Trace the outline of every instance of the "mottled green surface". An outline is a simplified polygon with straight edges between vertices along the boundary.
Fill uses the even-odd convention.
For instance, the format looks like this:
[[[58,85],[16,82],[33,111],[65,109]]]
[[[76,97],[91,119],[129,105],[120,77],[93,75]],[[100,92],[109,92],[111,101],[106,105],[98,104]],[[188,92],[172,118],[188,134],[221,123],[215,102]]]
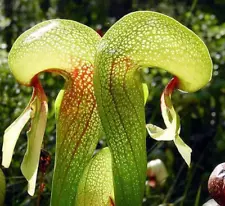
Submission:
[[[55,166],[52,189],[51,205],[73,205],[77,190],[78,183],[85,167],[90,160],[95,149],[99,136],[100,127],[99,120],[96,109],[96,103],[93,91],[93,83],[92,81],[94,58],[96,50],[96,45],[101,37],[93,30],[79,23],[67,20],[50,20],[37,25],[20,36],[13,46],[9,56],[9,64],[12,72],[16,79],[23,84],[35,86],[32,81],[33,77],[43,71],[54,72],[61,74],[66,80],[63,97],[60,105],[56,105],[57,111],[57,137]]]
[[[66,80],[63,96],[60,106],[56,103],[57,113],[57,137],[55,170],[53,182],[51,205],[74,205],[79,181],[86,166],[90,160],[98,140],[100,127],[93,90],[93,69],[95,69],[94,78],[95,94],[97,98],[98,110],[112,156],[113,181],[115,188],[115,200],[117,206],[138,206],[142,204],[146,171],[146,150],[145,139],[146,135],[145,126],[144,101],[146,101],[139,69],[146,67],[156,67],[165,69],[180,78],[179,88],[186,91],[195,91],[207,84],[211,77],[212,64],[207,49],[201,40],[192,32],[171,18],[154,12],[135,12],[124,17],[111,28],[100,41],[100,37],[92,30],[87,27],[75,22],[63,20],[53,20],[39,24],[26,32],[16,41],[9,56],[9,62],[11,70],[18,81],[26,85],[33,85],[32,78],[43,71],[56,72],[63,75]]]
[[[191,29],[204,40],[210,52],[214,65],[213,78],[207,87],[195,93],[184,94],[176,91],[172,99],[181,118],[182,130],[182,136],[185,142],[193,148],[191,168],[188,172],[189,176],[183,175],[187,170],[186,165],[180,174],[181,165],[185,163],[176,150],[173,143],[157,142],[147,137],[147,147],[148,161],[156,157],[164,161],[169,171],[169,178],[163,190],[153,190],[145,195],[146,202],[142,206],[157,206],[164,201],[176,204],[181,200],[181,204],[191,206],[195,204],[195,198],[199,188],[201,195],[198,206],[202,206],[210,197],[206,188],[207,178],[215,166],[224,161],[225,143],[225,130],[224,126],[225,114],[225,97],[224,93],[225,83],[224,79],[225,75],[224,63],[225,57],[225,27],[224,20],[225,2],[220,0],[208,1],[191,1],[187,0],[175,1],[164,0],[160,1],[132,1],[121,0],[116,3],[112,1],[93,0],[88,4],[86,0],[76,1],[70,0],[66,1],[58,0],[51,1],[35,0],[30,1],[12,0],[5,1],[1,0],[0,5],[1,26],[0,41],[0,114],[0,133],[2,137],[5,130],[13,120],[17,118],[26,106],[31,93],[31,89],[19,85],[11,75],[7,65],[7,52],[21,32],[46,19],[60,18],[74,19],[96,29],[96,25],[102,25],[102,33],[106,31],[112,23],[110,19],[117,19],[131,11],[140,10],[154,10],[173,17]],[[30,205],[36,205],[37,193],[31,198],[27,193],[25,179],[21,180],[20,164],[25,151],[26,133],[22,132],[15,149],[13,159],[9,169],[5,170],[7,181],[7,188],[6,205],[15,205],[19,206]],[[162,70],[152,69],[146,69],[144,78],[151,88],[146,107],[146,115],[147,123],[153,123],[159,126],[164,126],[159,105],[160,94],[171,76]],[[48,95],[49,113],[47,126],[44,141],[44,147],[54,159],[55,145],[55,120],[53,112],[53,107],[56,95],[62,87],[62,78],[53,76],[49,74],[45,74],[43,85]],[[46,186],[41,199],[41,205],[49,205],[53,164],[53,160],[45,177]],[[169,190],[174,179],[179,179],[172,190]],[[0,137],[0,146],[4,139]],[[156,144],[158,147],[151,148]],[[169,191],[171,195],[167,196]]]
[[[112,173],[111,156],[110,151],[108,148],[104,148],[91,160],[87,167],[86,167],[79,184],[77,197],[75,206],[109,206],[110,201],[110,197],[113,201],[114,197],[113,184]]]
[[[134,12],[124,17],[112,26],[103,37],[98,47],[98,51],[95,63],[94,78],[95,93],[101,120],[112,155],[115,192],[115,200],[117,206],[138,206],[142,204],[142,199],[144,192],[144,186],[146,170],[145,126],[144,101],[144,96],[140,77],[138,70],[144,67],[157,67],[162,68],[177,76],[180,79],[179,88],[186,91],[195,91],[207,84],[211,77],[212,65],[210,57],[207,49],[203,42],[191,31],[173,19],[161,14],[153,12]]]
[[[65,72],[71,72],[74,68],[81,69],[82,65],[88,65],[93,63],[94,53],[95,55],[96,44],[100,38],[96,32],[90,28],[77,22],[66,20],[50,20],[39,24],[23,33],[14,43],[9,55],[9,65],[12,72],[16,79],[23,84],[30,84],[31,79],[40,72],[50,69],[56,69]]]
[[[6,190],[6,185],[5,176],[1,169],[0,170],[0,206],[4,205],[5,194]]]

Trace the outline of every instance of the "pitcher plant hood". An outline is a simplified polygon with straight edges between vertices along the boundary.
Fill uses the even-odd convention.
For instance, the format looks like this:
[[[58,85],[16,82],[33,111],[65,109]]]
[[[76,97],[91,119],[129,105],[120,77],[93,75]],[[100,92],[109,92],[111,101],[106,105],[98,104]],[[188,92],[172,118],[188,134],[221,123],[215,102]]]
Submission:
[[[42,72],[54,72],[62,75],[65,79],[65,85],[56,101],[57,136],[56,141],[56,156],[52,192],[52,204],[61,204],[60,201],[70,206],[75,200],[76,192],[79,180],[85,168],[92,156],[99,138],[100,126],[96,108],[96,103],[93,91],[93,84],[92,80],[95,54],[97,44],[101,38],[93,29],[74,21],[57,19],[43,22],[33,27],[21,35],[14,44],[9,54],[9,66],[15,78],[22,84],[33,87],[33,94],[29,104],[21,115],[5,132],[4,136],[3,151],[3,158],[2,163],[4,167],[9,167],[15,145],[21,131],[27,122],[31,119],[31,126],[27,134],[28,138],[27,150],[22,163],[21,168],[23,174],[28,182],[28,193],[33,196],[35,185],[41,147],[46,125],[48,108],[47,103],[47,98],[37,76]]]
[[[112,161],[114,181],[115,203],[118,206],[126,205],[133,206],[137,206],[141,205],[144,192],[144,185],[146,173],[146,153],[145,136],[146,138],[145,123],[144,104],[147,94],[146,87],[142,81],[139,71],[143,68],[150,67],[162,68],[175,76],[176,84],[172,83],[172,91],[169,85],[165,91],[166,95],[162,95],[163,99],[171,104],[165,106],[163,114],[167,127],[172,126],[172,137],[167,137],[174,140],[178,146],[184,159],[189,163],[190,155],[191,150],[183,143],[179,137],[180,128],[179,124],[179,120],[170,100],[171,94],[175,88],[188,92],[193,92],[198,90],[204,86],[210,81],[212,72],[212,62],[207,48],[201,39],[190,30],[172,18],[156,12],[144,11],[139,11],[128,14],[115,23],[105,34],[98,45],[98,50],[96,55],[94,73],[94,87],[100,119],[106,135],[108,145],[112,153]]]

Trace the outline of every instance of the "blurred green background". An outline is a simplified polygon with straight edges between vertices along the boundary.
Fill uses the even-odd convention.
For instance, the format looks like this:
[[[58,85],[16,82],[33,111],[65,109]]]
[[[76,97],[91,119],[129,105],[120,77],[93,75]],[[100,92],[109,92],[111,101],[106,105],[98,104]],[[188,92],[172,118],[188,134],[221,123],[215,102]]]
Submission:
[[[225,79],[225,14],[225,0],[161,0],[110,0],[12,0],[0,0],[0,138],[0,145],[2,145],[2,138],[5,130],[10,124],[22,111],[28,102],[31,95],[31,89],[17,84],[10,73],[7,63],[7,55],[15,39],[23,32],[37,23],[49,19],[58,18],[71,19],[85,24],[91,27],[101,34],[105,33],[110,26],[122,16],[132,11],[141,10],[157,11],[173,17],[188,27],[201,37],[208,47],[213,61],[213,79],[204,89],[193,94],[184,94],[176,91],[173,96],[173,102],[181,118],[182,132],[181,137],[193,150],[191,168],[188,169],[172,142],[157,142],[147,137],[147,143],[148,161],[159,158],[165,163],[169,176],[164,186],[156,185],[156,187],[146,186],[146,192],[143,205],[148,206],[155,206],[165,204],[196,206],[201,205],[209,199],[207,188],[208,177],[215,166],[225,160]],[[26,147],[26,134],[24,130],[18,141],[12,163],[9,169],[3,169],[7,183],[5,205],[37,205],[38,193],[38,187],[41,182],[41,172],[38,176],[37,191],[33,197],[29,196],[26,191],[27,184],[20,171],[20,166]],[[45,188],[41,198],[40,205],[49,205],[52,174],[54,163],[55,139],[54,100],[64,82],[61,77],[45,74],[40,77],[48,97],[50,110],[48,120],[46,133],[44,139],[43,148],[49,152],[52,159],[51,164],[44,178]],[[163,89],[171,77],[166,72],[157,70],[153,68],[146,68],[143,73],[143,77],[149,85],[150,96],[146,105],[146,122],[155,124],[164,127],[160,109],[160,96]],[[104,137],[99,143],[98,148],[105,147]]]

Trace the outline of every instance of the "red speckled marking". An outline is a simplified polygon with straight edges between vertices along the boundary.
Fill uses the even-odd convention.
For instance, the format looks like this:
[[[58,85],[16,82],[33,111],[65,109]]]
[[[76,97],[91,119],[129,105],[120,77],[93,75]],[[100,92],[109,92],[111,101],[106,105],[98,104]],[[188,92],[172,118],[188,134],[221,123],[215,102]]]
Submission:
[[[95,98],[93,92],[93,69],[87,68],[83,69],[75,69],[72,73],[72,78],[73,76],[71,83],[70,83],[72,88],[64,94],[64,98],[65,100],[63,101],[60,109],[61,117],[60,119],[64,120],[67,119],[67,124],[63,125],[64,124],[60,124],[64,127],[63,131],[68,131],[67,127],[71,126],[69,122],[75,122],[77,119],[80,107],[81,102],[84,101],[90,104],[89,106],[93,109],[96,105]],[[64,143],[66,139],[67,138],[64,138],[59,150],[64,147]],[[89,77],[89,83],[87,80]],[[79,128],[79,124],[77,128],[78,130]],[[78,144],[76,148],[79,146]],[[64,137],[66,136],[65,134]]]
[[[110,205],[108,206],[115,206],[115,204],[112,198],[113,197],[109,197],[109,203]]]
[[[47,103],[47,98],[44,91],[42,86],[39,80],[37,74],[32,80],[31,85],[32,85],[34,89],[33,94],[33,96],[37,96],[41,101],[46,101]]]
[[[179,81],[177,77],[173,77],[175,78],[172,78],[170,82],[168,83],[163,92],[161,96],[161,108],[164,104],[168,107],[170,107],[170,104],[169,106],[167,102],[169,97],[170,100],[170,97],[175,89],[178,87]]]
[[[119,66],[121,63],[122,65],[125,61],[126,66],[125,69],[125,71],[123,75],[125,79],[126,74],[129,70],[133,68],[132,66],[131,68],[132,63],[133,63],[131,59],[127,57],[126,57],[119,59],[118,62],[113,61],[112,66],[111,64],[110,76],[109,87],[111,92],[112,88],[112,79],[115,78],[115,75],[116,77],[118,72],[119,73],[124,71],[124,69],[123,68],[125,67],[120,67],[123,69],[120,70],[116,67]],[[116,73],[115,74],[115,69],[118,69],[117,73]]]
[[[93,124],[93,114],[96,109],[96,102],[93,89],[93,68],[91,67],[83,66],[83,68],[75,68],[71,74],[71,78],[66,87],[62,103],[61,104],[60,113],[58,123],[58,136],[60,143],[56,153],[60,155],[57,162],[58,165],[64,165],[63,172],[61,175],[62,184],[67,177],[67,176],[75,157],[83,154],[79,152],[81,147],[85,147],[86,142],[87,138],[87,134],[90,129],[90,126],[96,127],[94,125],[90,125],[90,122]],[[60,187],[59,198],[62,193],[63,186]],[[86,160],[84,158],[84,163]]]
[[[175,88],[176,89],[177,88],[179,81],[177,77],[173,77],[175,78],[171,78],[173,79],[169,82],[164,90],[164,94],[168,96],[171,95]]]

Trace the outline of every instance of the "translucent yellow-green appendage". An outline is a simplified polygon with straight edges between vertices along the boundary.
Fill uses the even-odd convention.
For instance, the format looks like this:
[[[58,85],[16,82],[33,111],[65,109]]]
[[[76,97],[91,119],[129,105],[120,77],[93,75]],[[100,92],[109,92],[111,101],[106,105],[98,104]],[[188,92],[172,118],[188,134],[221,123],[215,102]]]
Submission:
[[[47,101],[43,90],[37,78],[38,74],[43,71],[54,72],[63,75],[66,81],[63,93],[61,92],[56,104],[57,131],[56,148],[56,157],[52,190],[51,205],[74,205],[79,181],[85,168],[92,156],[96,146],[99,136],[100,125],[96,109],[96,101],[93,92],[93,84],[92,80],[95,54],[100,37],[95,31],[79,23],[67,20],[51,20],[39,24],[27,31],[18,38],[9,54],[9,62],[10,68],[14,76],[20,83],[34,87],[34,93],[31,101],[25,111],[12,126],[7,129],[4,137],[3,164],[8,167],[11,161],[11,155],[18,136],[26,122],[31,118],[31,128],[28,134],[29,139],[28,148],[21,168],[24,175],[27,179],[31,188],[28,192],[32,195],[34,191],[37,169],[40,153],[40,149],[45,129],[45,125],[47,114]],[[10,154],[10,158],[6,157],[8,152]],[[12,134],[16,134],[15,139]]]
[[[98,46],[98,52],[95,60],[94,77],[94,85],[98,108],[99,113],[106,136],[109,147],[112,154],[112,162],[115,192],[115,202],[116,206],[141,206],[142,202],[146,172],[146,154],[145,139],[146,135],[145,126],[144,101],[143,87],[139,73],[139,69],[147,67],[156,67],[164,69],[176,76],[179,80],[178,88],[185,91],[190,92],[195,91],[207,84],[211,77],[212,67],[212,63],[207,49],[203,42],[191,31],[173,19],[164,15],[153,12],[134,12],[124,17],[112,26],[103,37]]]

